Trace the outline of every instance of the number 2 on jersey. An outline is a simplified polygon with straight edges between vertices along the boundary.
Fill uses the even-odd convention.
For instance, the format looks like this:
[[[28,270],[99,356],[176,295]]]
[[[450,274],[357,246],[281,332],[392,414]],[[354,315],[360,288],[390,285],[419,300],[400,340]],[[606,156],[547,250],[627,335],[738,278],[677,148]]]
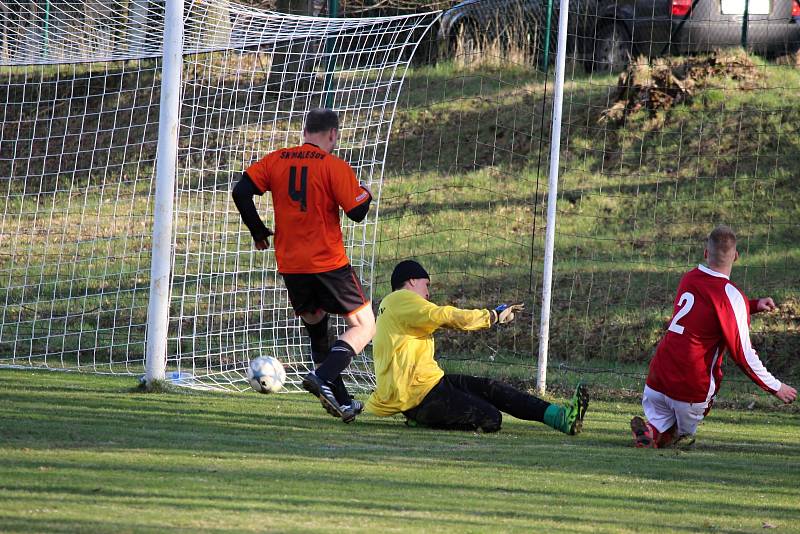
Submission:
[[[298,190],[297,185],[297,166],[292,166],[289,170],[289,176],[288,193],[291,200],[300,203],[300,212],[307,212],[307,187],[308,167],[303,165],[300,169],[300,186]]]
[[[680,297],[678,302],[679,310],[674,317],[667,330],[680,334],[683,334],[684,330],[684,326],[678,324],[678,321],[688,314],[694,303],[694,295],[689,292],[684,292]]]

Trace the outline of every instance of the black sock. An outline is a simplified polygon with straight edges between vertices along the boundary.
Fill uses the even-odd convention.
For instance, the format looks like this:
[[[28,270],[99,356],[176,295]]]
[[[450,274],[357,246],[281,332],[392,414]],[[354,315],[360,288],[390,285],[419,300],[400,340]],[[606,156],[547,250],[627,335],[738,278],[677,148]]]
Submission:
[[[332,390],[336,398],[340,405],[348,405],[352,403],[352,398],[347,390],[341,375],[338,375],[332,382]]]
[[[312,360],[317,368],[327,359],[330,348],[328,334],[328,317],[327,313],[322,320],[315,324],[310,324],[302,321],[311,340],[311,352]],[[341,376],[337,376],[334,380],[331,381],[333,393],[340,405],[348,405],[352,403],[352,398],[348,392]]]
[[[348,392],[341,376],[337,376],[331,383],[333,393],[340,405],[349,405],[352,401],[352,397]],[[328,358],[328,352],[322,353],[312,351],[312,359],[317,368]]]
[[[323,363],[317,368],[315,372],[318,377],[323,380],[332,383],[350,363],[355,355],[354,349],[346,342],[342,340],[337,340],[333,345]]]
[[[330,348],[328,334],[328,317],[327,313],[317,324],[310,324],[301,319],[309,336],[311,343],[312,358],[316,364],[320,364],[326,358]],[[317,358],[320,358],[318,362]]]

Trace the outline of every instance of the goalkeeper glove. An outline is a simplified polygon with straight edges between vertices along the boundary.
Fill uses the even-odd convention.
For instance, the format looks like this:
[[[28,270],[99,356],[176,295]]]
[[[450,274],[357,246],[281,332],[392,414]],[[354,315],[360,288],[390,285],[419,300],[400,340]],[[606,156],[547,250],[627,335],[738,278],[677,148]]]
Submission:
[[[514,320],[515,314],[523,310],[524,310],[524,304],[516,304],[512,305],[502,304],[493,309],[493,324],[506,324]]]

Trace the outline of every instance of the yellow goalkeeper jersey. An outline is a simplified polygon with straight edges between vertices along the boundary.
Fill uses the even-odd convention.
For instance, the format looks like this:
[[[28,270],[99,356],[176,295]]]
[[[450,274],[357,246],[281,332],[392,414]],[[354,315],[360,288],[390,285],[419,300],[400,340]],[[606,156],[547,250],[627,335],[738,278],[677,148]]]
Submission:
[[[490,310],[463,310],[450,306],[438,306],[409,290],[401,289],[390,294],[381,302],[376,323],[376,334],[373,340],[373,355],[377,386],[367,401],[365,410],[379,416],[387,416],[413,408],[418,405],[443,376],[444,372],[434,358],[434,345],[433,332],[442,327],[468,331],[488,328],[491,324]]]

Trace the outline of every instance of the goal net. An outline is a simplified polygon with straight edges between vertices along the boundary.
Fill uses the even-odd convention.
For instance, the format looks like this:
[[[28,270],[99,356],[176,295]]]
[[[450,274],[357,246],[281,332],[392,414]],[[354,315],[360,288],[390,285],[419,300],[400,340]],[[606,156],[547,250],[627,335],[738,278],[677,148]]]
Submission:
[[[389,276],[395,263],[412,257],[422,263],[432,276],[431,300],[465,308],[492,308],[500,304],[525,303],[527,308],[512,324],[503,327],[467,333],[443,329],[436,333],[436,356],[448,372],[486,375],[529,384],[536,370],[535,345],[538,335],[544,217],[542,197],[546,194],[550,120],[552,109],[552,61],[555,50],[557,10],[552,14],[550,39],[545,38],[547,13],[520,2],[510,2],[500,14],[484,17],[479,2],[469,5],[463,15],[457,7],[442,14],[437,45],[438,59],[435,64],[416,67],[408,76],[401,96],[389,151],[382,201],[375,286],[379,298],[389,293]]]
[[[714,28],[707,41],[693,41],[687,29],[640,44],[620,21],[611,29],[602,26],[572,59],[565,88],[552,319],[552,353],[577,373],[605,375],[597,381],[641,393],[649,362],[672,317],[678,284],[683,274],[704,262],[705,239],[716,225],[727,224],[737,232],[739,257],[730,279],[751,298],[774,296],[780,311],[752,316],[751,339],[764,364],[778,377],[791,383],[798,378],[792,355],[797,351],[799,228],[795,161],[798,155],[798,111],[791,100],[800,88],[795,52],[800,45],[800,32],[791,18],[791,3],[773,2],[770,14],[751,15],[749,38],[740,6],[722,1],[722,10],[729,9],[723,20],[698,7],[690,16],[694,28]],[[727,359],[723,395],[747,392],[748,398],[760,391]],[[747,38],[746,50],[737,46]]]
[[[78,2],[0,2],[0,63],[3,124],[0,136],[0,183],[4,196],[0,222],[0,283],[4,290],[0,327],[0,365],[135,374],[143,373],[150,275],[154,180],[161,86],[164,1],[88,1]],[[180,384],[203,388],[243,389],[246,365],[252,357],[270,353],[286,363],[289,389],[312,367],[307,337],[290,308],[272,253],[256,252],[229,194],[244,168],[270,151],[300,142],[303,118],[309,109],[326,105],[339,112],[342,128],[337,154],[349,162],[379,200],[388,138],[405,72],[417,43],[435,17],[429,14],[380,18],[334,19],[291,16],[245,7],[223,0],[195,0],[185,2],[178,164],[175,197],[167,378]],[[367,291],[371,291],[378,205],[362,223],[344,223],[346,250]],[[355,387],[371,385],[371,367],[362,355],[351,367],[347,378]],[[264,197],[257,204],[269,227],[273,221],[270,202]]]
[[[286,16],[216,0],[186,2],[181,117],[175,202],[167,377],[193,387],[242,389],[245,363],[255,355],[274,354],[288,365],[290,388],[311,365],[307,337],[291,311],[271,253],[256,252],[229,195],[243,168],[271,150],[299,142],[304,112],[326,104],[340,112],[343,128],[339,153],[372,188],[379,203],[362,224],[343,223],[348,254],[375,302],[389,293],[389,276],[397,260],[417,258],[433,276],[432,300],[470,309],[524,301],[527,311],[508,327],[466,334],[443,331],[437,334],[437,354],[446,370],[491,375],[530,385],[537,369],[558,10],[516,2],[488,16],[483,1],[444,11],[416,65],[407,71],[412,54],[436,15],[413,15],[387,18],[335,19]],[[752,319],[753,341],[765,363],[779,378],[797,378],[790,356],[797,352],[799,235],[795,172],[800,111],[794,103],[800,84],[797,55],[783,55],[797,43],[766,43],[791,25],[791,5],[774,2],[775,14],[755,16],[746,51],[705,44],[688,53],[678,35],[664,34],[645,46],[600,14],[595,3],[571,3],[568,25],[550,333],[549,385],[573,385],[580,378],[639,393],[650,357],[670,315],[680,274],[702,261],[703,238],[715,224],[727,223],[738,232],[741,257],[731,277],[750,296],[774,296],[781,310]],[[86,2],[0,2],[3,126],[0,135],[0,179],[5,195],[0,223],[0,276],[5,293],[0,318],[0,365],[137,374],[142,373],[149,285],[153,184],[158,126],[164,1]],[[349,385],[368,389],[372,383],[371,366],[363,354],[349,370]],[[729,24],[745,18],[729,15],[727,44],[746,36]],[[269,201],[261,197],[258,210],[272,223]],[[721,28],[724,20],[704,20],[698,11],[693,21]]]
[[[716,224],[729,224],[738,233],[740,257],[731,279],[751,297],[774,296],[781,310],[753,317],[752,340],[767,367],[790,382],[797,379],[797,366],[791,363],[798,341],[798,268],[800,260],[796,168],[800,111],[794,102],[800,83],[797,55],[785,55],[800,44],[779,38],[792,24],[789,4],[775,3],[775,14],[759,16],[751,29],[747,50],[696,42],[689,54],[686,34],[662,35],[647,47],[621,30],[634,22],[620,15],[615,34],[612,15],[596,12],[600,3],[570,3],[563,103],[550,335],[548,385],[574,385],[579,378],[640,394],[648,363],[669,320],[680,276],[703,261],[704,238]],[[546,26],[546,13],[532,12],[501,25],[470,4],[443,14],[440,36],[448,60],[410,72],[398,110],[383,197],[377,280],[379,292],[386,291],[387,274],[396,259],[418,257],[433,275],[433,300],[465,307],[485,307],[503,302],[526,302],[529,313],[510,327],[478,333],[442,333],[437,339],[437,351],[448,370],[482,373],[532,384],[539,345],[540,302],[553,97],[553,57],[555,37],[537,38]],[[729,17],[724,43],[739,44],[742,18]],[[694,27],[722,28],[724,22],[708,20],[698,11]],[[756,391],[746,379],[738,377],[745,389]],[[555,32],[558,13],[550,21]]]

